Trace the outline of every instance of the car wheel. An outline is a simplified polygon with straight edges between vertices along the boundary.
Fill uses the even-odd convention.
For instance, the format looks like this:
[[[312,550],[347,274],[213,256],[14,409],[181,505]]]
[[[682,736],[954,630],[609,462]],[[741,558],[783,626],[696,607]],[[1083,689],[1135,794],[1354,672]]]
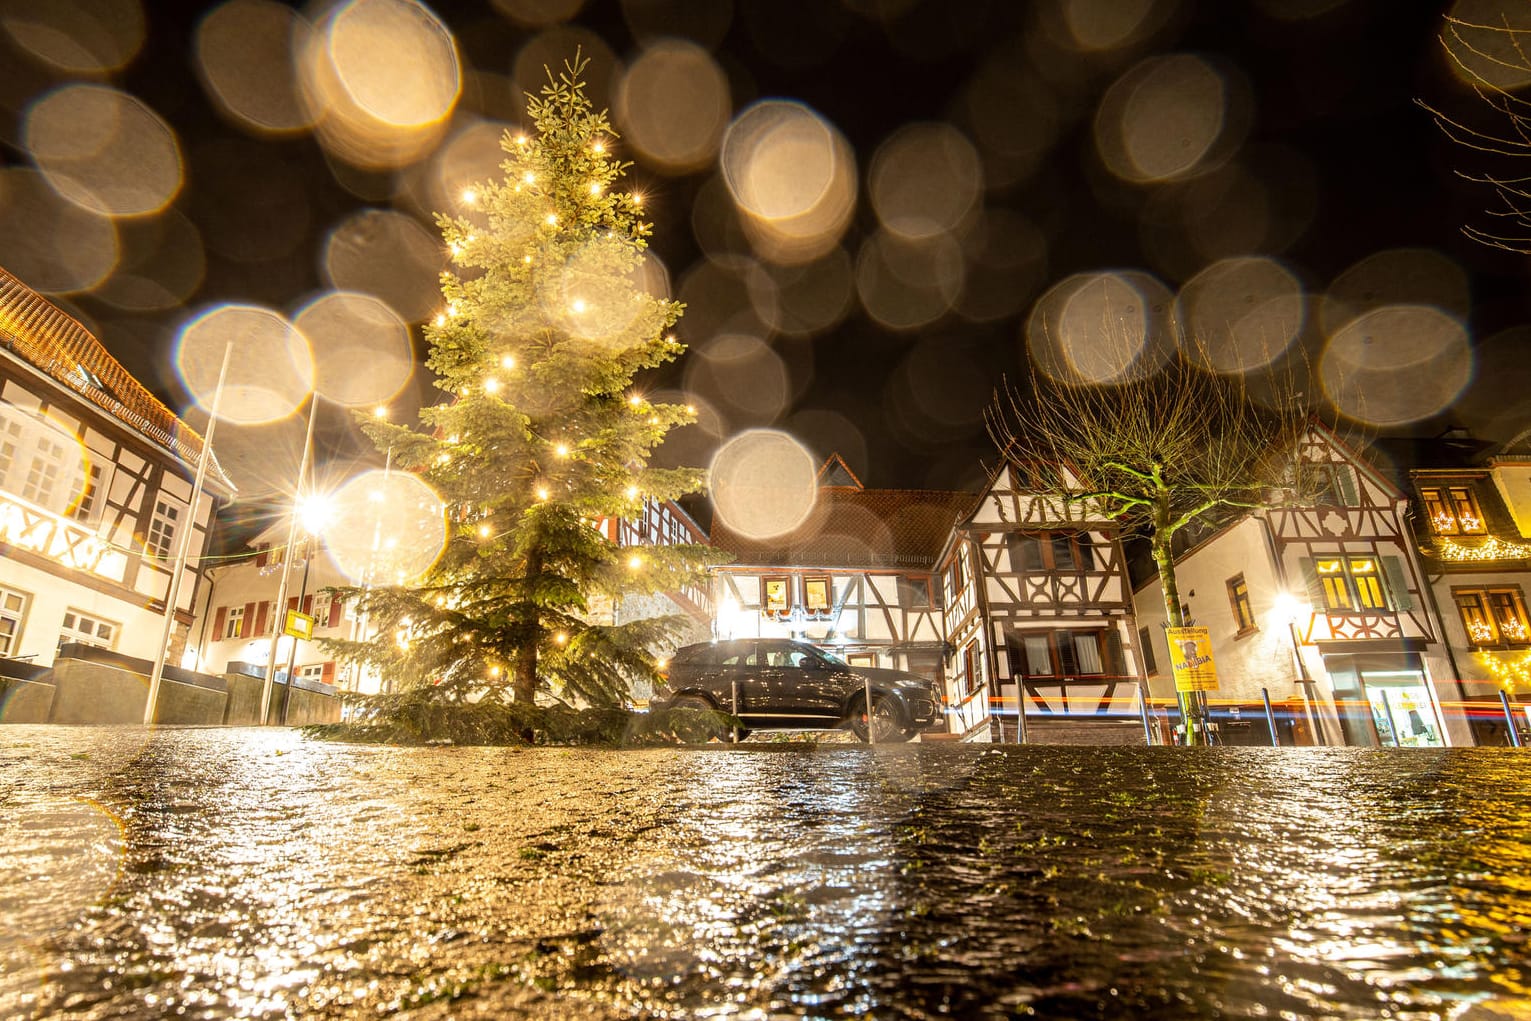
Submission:
[[[722,712],[706,698],[698,695],[685,695],[675,698],[668,707],[673,710],[684,710],[705,712],[709,714],[717,714]],[[731,735],[728,727],[719,722],[714,725],[707,726],[697,735],[704,742],[714,739],[727,741]],[[741,740],[748,731],[740,731]]]
[[[874,695],[872,703],[872,734],[876,743],[891,743],[907,741],[911,735],[905,733],[906,726],[901,706],[896,699],[886,695]],[[851,729],[857,739],[865,743],[868,739],[867,716],[861,702],[852,709]]]

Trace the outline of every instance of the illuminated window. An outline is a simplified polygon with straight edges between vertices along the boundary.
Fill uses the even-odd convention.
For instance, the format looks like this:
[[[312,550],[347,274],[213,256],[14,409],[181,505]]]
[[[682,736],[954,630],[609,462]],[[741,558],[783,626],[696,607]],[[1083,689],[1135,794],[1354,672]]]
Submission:
[[[58,485],[64,470],[66,450],[62,444],[46,436],[37,438],[36,447],[22,487],[22,497],[44,508],[54,509],[53,502],[58,493]]]
[[[790,578],[784,577],[768,577],[762,580],[762,608],[769,613],[784,613],[789,612],[791,605]]]
[[[27,602],[27,598],[22,592],[0,587],[0,657],[7,657],[16,655]]]
[[[804,578],[804,597],[806,609],[812,613],[827,613],[831,608],[831,601],[830,597],[831,587],[829,578]]]
[[[1315,570],[1322,585],[1325,607],[1330,610],[1349,610],[1354,608],[1355,604],[1344,569],[1344,561],[1340,558],[1326,558],[1315,561]]]
[[[1349,560],[1349,572],[1360,609],[1387,609],[1388,605],[1384,593],[1375,558],[1354,558]]]
[[[1457,589],[1452,593],[1470,643],[1476,647],[1531,644],[1531,628],[1528,624],[1524,603],[1519,589]]]
[[[60,649],[67,643],[77,643],[107,649],[112,648],[120,625],[96,617],[77,610],[71,609],[65,613],[58,643]]]
[[[171,551],[180,508],[164,500],[157,500],[146,542],[146,548],[152,554],[159,557],[168,557]]]
[[[81,496],[72,513],[76,520],[87,522],[94,520],[98,513],[99,505],[98,495],[100,491],[103,475],[101,466],[92,464],[89,468]]]
[[[1463,486],[1451,486],[1444,489],[1437,488],[1421,489],[1421,496],[1432,531],[1436,534],[1446,535],[1465,534],[1484,534],[1487,530],[1481,511],[1470,488]]]
[[[1242,634],[1255,630],[1256,624],[1250,601],[1248,588],[1243,575],[1241,574],[1228,580],[1227,588],[1238,632]]]
[[[243,605],[238,605],[229,608],[225,620],[225,624],[220,637],[226,639],[235,639],[241,637],[245,611]]]

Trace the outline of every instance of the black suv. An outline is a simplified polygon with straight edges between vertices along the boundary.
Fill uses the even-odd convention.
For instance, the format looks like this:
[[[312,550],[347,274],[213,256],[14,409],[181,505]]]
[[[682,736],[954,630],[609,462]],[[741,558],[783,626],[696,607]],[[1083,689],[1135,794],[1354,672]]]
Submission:
[[[905,741],[940,721],[942,712],[940,693],[931,681],[903,671],[853,666],[809,644],[783,639],[742,639],[690,645],[677,651],[669,664],[667,689],[656,693],[656,708],[710,708],[732,713],[751,729],[828,729],[848,724],[859,739],[867,740],[866,690],[870,681],[874,741]]]

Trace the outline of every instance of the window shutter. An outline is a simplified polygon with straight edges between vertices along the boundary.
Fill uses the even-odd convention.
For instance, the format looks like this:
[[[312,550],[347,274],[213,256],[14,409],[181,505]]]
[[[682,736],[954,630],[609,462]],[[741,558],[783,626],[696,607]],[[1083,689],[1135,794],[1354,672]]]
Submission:
[[[270,601],[261,601],[258,606],[255,623],[255,634],[260,635],[266,634],[268,629],[268,620],[270,608]]]
[[[1413,601],[1409,588],[1407,574],[1400,558],[1395,556],[1384,556],[1380,558],[1393,609],[1400,611],[1413,610]]]
[[[311,594],[303,596],[303,601],[302,612],[311,616],[314,596]]]
[[[266,567],[269,559],[269,552],[267,547],[263,546],[258,550],[256,558],[256,566],[260,568]]]
[[[1356,476],[1353,468],[1348,465],[1336,465],[1334,471],[1336,486],[1343,505],[1348,506],[1356,506],[1359,502],[1359,495]]]
[[[292,596],[288,598],[286,607],[288,611],[296,611],[298,608],[298,596]]]
[[[1322,613],[1326,606],[1323,585],[1317,573],[1314,560],[1310,558],[1301,558],[1299,562],[1301,571],[1313,609]]]
[[[1053,640],[1057,655],[1061,674],[1070,678],[1077,673],[1077,664],[1072,632],[1058,632],[1053,635]]]
[[[245,604],[243,617],[241,621],[240,638],[250,637],[252,633],[252,629],[255,625],[254,617],[256,610],[256,604],[252,602]]]
[[[1091,534],[1087,532],[1081,532],[1076,535],[1079,557],[1079,569],[1085,571],[1091,571],[1096,569],[1096,560],[1094,546]]]
[[[343,599],[338,595],[333,595],[331,601],[327,623],[329,627],[338,627],[343,617]]]
[[[213,627],[213,641],[221,640],[224,636],[224,629],[226,621],[227,611],[227,606],[221,606],[216,609]]]
[[[328,661],[323,664],[322,668],[321,681],[326,684],[333,684],[335,679],[336,665],[334,661]]]
[[[1108,675],[1118,677],[1126,675],[1122,636],[1119,629],[1112,627],[1105,632],[1105,655],[1104,672]]]

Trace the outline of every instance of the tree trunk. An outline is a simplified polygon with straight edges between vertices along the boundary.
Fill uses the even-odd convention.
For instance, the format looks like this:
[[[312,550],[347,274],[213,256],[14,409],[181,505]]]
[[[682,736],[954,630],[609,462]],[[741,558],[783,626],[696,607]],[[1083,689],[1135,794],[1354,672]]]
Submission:
[[[1167,615],[1166,619],[1169,627],[1184,627],[1185,623],[1175,572],[1172,553],[1169,541],[1160,542],[1156,540],[1150,547],[1160,581]],[[1177,685],[1177,696],[1181,708],[1187,746],[1206,744],[1205,726],[1206,708],[1204,694],[1198,691],[1179,691]]]
[[[525,641],[517,653],[514,669],[512,692],[514,701],[529,704],[533,702],[536,690],[538,655],[538,646],[541,639],[540,615],[531,600],[527,598],[526,603],[531,607],[529,611],[530,619],[525,621]],[[535,550],[529,554],[526,564],[524,581],[530,591],[541,572],[541,555]]]

